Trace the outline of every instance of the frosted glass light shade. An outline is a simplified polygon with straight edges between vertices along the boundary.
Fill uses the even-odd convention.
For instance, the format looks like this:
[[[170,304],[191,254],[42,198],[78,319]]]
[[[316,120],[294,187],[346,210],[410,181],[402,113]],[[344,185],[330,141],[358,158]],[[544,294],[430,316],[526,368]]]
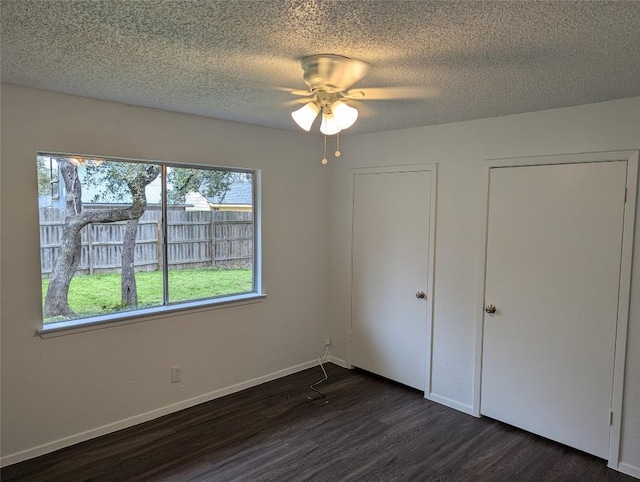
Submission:
[[[328,135],[334,135],[338,133],[341,129],[338,123],[336,118],[333,113],[327,113],[323,112],[322,117],[322,122],[320,128],[321,133]]]
[[[331,109],[337,121],[338,125],[341,129],[346,129],[350,127],[354,124],[358,117],[358,111],[354,108],[341,101],[337,101],[332,104]]]
[[[315,102],[310,102],[290,114],[292,117],[299,127],[300,127],[306,131],[309,131],[314,121],[320,110],[320,109]]]

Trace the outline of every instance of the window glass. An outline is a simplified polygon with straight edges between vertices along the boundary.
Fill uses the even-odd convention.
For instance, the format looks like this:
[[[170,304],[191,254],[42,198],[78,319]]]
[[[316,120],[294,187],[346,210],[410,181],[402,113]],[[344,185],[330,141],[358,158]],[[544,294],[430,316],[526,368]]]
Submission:
[[[45,324],[96,317],[118,318],[120,313],[192,301],[226,297],[255,291],[254,254],[254,173],[197,166],[185,167],[160,163],[46,154],[39,154],[37,160],[43,314]]]
[[[253,292],[253,176],[249,173],[242,173],[195,168],[183,168],[171,167],[169,171],[168,195],[169,203],[167,230],[168,288],[169,302],[175,302]]]

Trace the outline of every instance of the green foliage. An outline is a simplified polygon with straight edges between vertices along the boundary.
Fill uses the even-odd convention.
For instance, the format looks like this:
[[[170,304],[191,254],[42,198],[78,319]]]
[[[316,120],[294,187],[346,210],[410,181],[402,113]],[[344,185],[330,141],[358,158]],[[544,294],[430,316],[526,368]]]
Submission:
[[[92,187],[95,193],[90,202],[129,202],[131,195],[127,183],[157,165],[143,163],[106,161],[99,163],[88,162],[84,167],[85,173],[83,184],[88,187]],[[168,172],[168,187],[167,196],[170,203],[183,203],[188,192],[198,192],[207,198],[218,197],[221,201],[228,190],[231,183],[247,176],[246,174],[207,169],[169,167]]]
[[[37,160],[37,169],[38,191],[39,196],[51,195],[52,191],[51,180],[51,174],[50,161],[49,159],[38,155]]]
[[[85,175],[83,183],[86,187],[90,186],[97,190],[93,197],[90,202],[131,202],[131,191],[128,184],[136,178],[156,167],[159,171],[159,166],[143,163],[106,161],[99,163],[87,163],[85,167]]]
[[[200,269],[170,270],[169,275],[170,302],[186,301],[247,292],[252,292],[252,269],[217,269],[207,268]],[[120,273],[76,276],[72,279],[69,291],[69,305],[79,317],[93,316],[117,312],[130,309],[121,303]],[[136,279],[139,304],[138,308],[162,306],[162,271],[136,273]],[[43,300],[48,286],[48,278],[42,281]],[[45,320],[45,323],[60,321],[59,317]]]
[[[228,190],[230,185],[234,180],[234,173],[222,171],[204,169],[174,168],[169,169],[168,178],[170,188],[168,192],[168,199],[170,203],[180,203],[185,201],[185,195],[190,192],[197,192],[207,198],[211,198],[218,195],[221,201]]]

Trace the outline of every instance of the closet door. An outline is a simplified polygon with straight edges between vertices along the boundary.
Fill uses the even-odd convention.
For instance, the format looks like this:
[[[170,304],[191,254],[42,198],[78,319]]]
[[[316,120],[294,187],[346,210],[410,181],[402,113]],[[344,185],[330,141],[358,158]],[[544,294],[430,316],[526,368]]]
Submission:
[[[410,171],[361,173],[354,175],[352,262],[352,365],[421,390],[425,389],[428,311],[429,275],[430,232],[432,171]]]
[[[604,458],[608,456],[611,405],[618,303],[627,163],[621,161],[573,164],[491,168],[490,172],[482,372],[480,413]]]

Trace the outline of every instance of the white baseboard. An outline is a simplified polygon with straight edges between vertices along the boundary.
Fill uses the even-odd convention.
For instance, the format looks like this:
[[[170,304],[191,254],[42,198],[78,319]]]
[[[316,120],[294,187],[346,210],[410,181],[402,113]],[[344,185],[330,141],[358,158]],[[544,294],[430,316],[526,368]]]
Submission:
[[[619,463],[618,466],[617,470],[620,472],[633,477],[640,479],[640,467],[637,467],[629,464],[623,463]]]
[[[328,355],[327,361],[335,364],[343,368],[350,369],[352,368],[350,364],[349,364],[344,360],[338,358],[332,355]]]
[[[24,450],[4,456],[0,458],[0,467],[6,466],[36,457],[85,441],[110,433],[158,418],[162,416],[188,408],[270,381],[310,368],[318,364],[318,360],[313,360],[233,385],[156,409],[105,425]]]
[[[432,401],[446,406],[457,410],[470,415],[474,416],[473,411],[473,407],[470,405],[463,404],[454,400],[432,393],[425,393],[425,398],[426,398]]]

